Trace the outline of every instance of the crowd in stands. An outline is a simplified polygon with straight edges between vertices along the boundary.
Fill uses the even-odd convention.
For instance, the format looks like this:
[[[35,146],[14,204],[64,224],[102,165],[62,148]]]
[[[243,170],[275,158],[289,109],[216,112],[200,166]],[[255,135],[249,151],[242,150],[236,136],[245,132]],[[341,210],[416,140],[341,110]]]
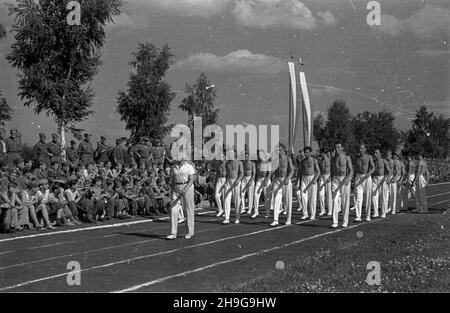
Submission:
[[[437,183],[450,182],[450,160],[433,160],[429,159],[431,160],[427,160],[428,168],[429,166],[430,178],[430,183],[432,184]]]
[[[113,219],[128,219],[136,215],[154,217],[167,214],[170,201],[170,152],[157,140],[152,141],[144,136],[138,143],[130,145],[118,138],[114,147],[108,146],[106,138],[101,137],[95,150],[91,142],[91,135],[85,133],[84,140],[78,143],[72,140],[63,157],[58,134],[52,134],[52,141],[47,142],[45,133],[39,134],[39,142],[34,145],[32,158],[27,159],[22,157],[22,145],[20,135],[15,129],[10,130],[10,138],[5,138],[5,129],[0,127],[0,197],[1,219],[0,232],[9,233],[31,229],[43,230],[58,227],[71,227],[85,223],[99,223]],[[195,185],[197,205],[204,199],[210,199],[213,205],[214,179],[206,166],[199,169]]]

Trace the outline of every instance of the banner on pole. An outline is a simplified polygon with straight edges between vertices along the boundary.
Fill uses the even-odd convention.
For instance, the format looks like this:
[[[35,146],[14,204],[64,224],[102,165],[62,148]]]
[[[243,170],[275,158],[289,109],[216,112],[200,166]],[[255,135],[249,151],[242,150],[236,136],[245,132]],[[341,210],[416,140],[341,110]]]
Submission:
[[[305,114],[305,125],[303,125],[303,130],[306,135],[305,136],[306,139],[305,146],[311,146],[312,132],[312,118],[310,102],[307,86],[305,74],[304,72],[300,72],[300,81],[303,103],[303,107]]]

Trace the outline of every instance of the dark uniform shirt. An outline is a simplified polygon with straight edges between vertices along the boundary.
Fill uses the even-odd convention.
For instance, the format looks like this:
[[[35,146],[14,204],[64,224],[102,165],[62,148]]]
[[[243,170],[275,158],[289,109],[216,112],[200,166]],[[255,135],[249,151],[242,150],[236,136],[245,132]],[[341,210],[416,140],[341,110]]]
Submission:
[[[93,155],[94,151],[93,147],[91,143],[86,141],[81,141],[78,147],[78,152],[80,156],[80,159],[82,164],[86,164],[93,163]]]
[[[79,159],[78,154],[76,149],[72,148],[68,148],[66,151],[66,155],[67,159],[70,163],[76,163],[78,160]]]
[[[124,153],[123,148],[119,146],[115,146],[113,149],[112,154],[113,159],[115,163],[118,163],[123,164],[124,162]]]
[[[52,141],[52,142],[47,143],[47,151],[52,155],[50,158],[51,163],[52,162],[56,162],[54,161],[61,163],[62,160],[61,159],[62,150],[60,145],[57,141],[56,143]]]
[[[47,144],[42,142],[43,141],[40,141],[34,146],[33,151],[36,159],[40,161],[44,161],[48,167],[50,164],[50,162],[47,148]]]
[[[22,149],[21,150],[21,145],[19,139],[17,138],[8,138],[5,140],[6,148],[8,153],[20,153]]]
[[[108,156],[109,146],[106,145],[102,143],[98,143],[97,145],[97,149],[95,153],[96,158],[95,158],[97,162],[104,162],[108,161]]]

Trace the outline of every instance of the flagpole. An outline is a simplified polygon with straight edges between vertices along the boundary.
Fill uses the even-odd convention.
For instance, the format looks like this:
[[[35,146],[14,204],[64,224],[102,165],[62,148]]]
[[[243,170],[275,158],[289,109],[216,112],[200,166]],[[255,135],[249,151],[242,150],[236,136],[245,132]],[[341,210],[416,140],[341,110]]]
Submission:
[[[291,78],[289,74],[289,121],[288,136],[288,140],[289,150],[292,150],[291,132],[292,128],[292,87]]]
[[[306,145],[306,139],[305,122],[305,109],[304,102],[303,93],[301,90],[301,100],[302,120],[302,124],[303,132],[302,130],[303,136],[303,147],[307,146]],[[301,57],[299,60],[300,70],[300,72],[303,72],[303,68],[304,62],[303,64]]]

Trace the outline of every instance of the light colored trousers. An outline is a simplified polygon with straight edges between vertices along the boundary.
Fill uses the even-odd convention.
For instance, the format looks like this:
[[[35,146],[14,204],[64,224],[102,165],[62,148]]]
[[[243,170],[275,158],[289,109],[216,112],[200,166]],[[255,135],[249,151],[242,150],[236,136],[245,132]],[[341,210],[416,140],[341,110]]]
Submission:
[[[314,178],[314,174],[309,176],[302,176],[300,184],[300,188],[297,192],[301,199],[301,203],[303,210],[303,216],[308,216],[308,209],[311,216],[311,218],[315,218],[316,214],[317,196],[317,183],[313,184],[306,192],[303,192],[304,188],[306,188]]]
[[[224,201],[225,220],[229,220],[230,219],[231,209],[231,203],[232,197],[234,201],[234,205],[236,212],[236,219],[239,220],[240,218],[240,198],[241,186],[241,182],[240,182],[231,190],[233,191],[229,192]],[[224,189],[226,193],[230,188],[232,184],[237,180],[229,178],[225,184],[225,188]]]
[[[222,212],[223,210],[223,196],[225,191],[224,191],[222,187],[224,186],[226,182],[226,178],[224,177],[219,177],[216,183],[215,190],[215,199],[217,204],[218,212]]]
[[[390,212],[394,214],[396,213],[397,197],[397,182],[393,182],[387,185],[389,185],[389,193],[388,210],[390,210]]]
[[[401,210],[405,209],[407,205],[408,200],[415,196],[415,189],[416,189],[413,183],[415,176],[414,174],[408,176],[408,183],[406,186],[402,185],[399,185],[398,188],[397,207]]]
[[[241,184],[241,190],[240,194],[241,202],[241,213],[245,213],[245,196],[248,192],[248,208],[247,213],[251,213],[253,205],[255,184],[254,180],[251,181],[249,187],[244,192],[244,189],[247,185],[250,180],[251,180],[251,176],[247,176],[242,179]]]
[[[372,193],[372,205],[374,212],[373,216],[378,218],[379,214],[379,202],[381,197],[382,209],[382,214],[386,214],[387,206],[387,200],[385,203],[384,200],[386,197],[388,192],[388,188],[386,183],[384,182],[382,183],[384,176],[373,176]]]
[[[416,202],[416,210],[420,210],[428,211],[428,204],[426,196],[426,181],[423,175],[420,175],[417,181],[416,182],[416,192],[415,196]]]
[[[338,221],[339,211],[343,210],[343,224],[347,225],[349,220],[350,198],[350,191],[351,187],[350,183],[346,185],[343,183],[345,176],[335,176],[332,180],[332,185],[333,207],[333,224],[337,225]]]
[[[288,212],[292,212],[292,199],[293,201],[292,195],[293,191],[292,180],[289,185],[290,185],[290,188],[289,188],[285,185],[283,188],[283,196],[284,194],[283,201],[284,207],[287,213]]]
[[[282,212],[283,189],[287,194],[290,194],[290,198],[292,198],[292,183],[293,182],[289,181],[288,185],[284,185],[284,179],[275,179],[272,184],[271,197],[270,202],[270,206],[268,210],[265,211],[268,216],[270,213],[270,209],[273,209],[274,213],[274,221],[278,222],[280,213]],[[292,210],[292,206],[288,206],[287,210],[287,222],[291,222]]]
[[[171,234],[177,236],[179,214],[180,210],[184,211],[187,218],[187,222],[186,224],[188,233],[190,236],[194,236],[195,213],[194,190],[194,186],[192,185],[175,205],[171,209],[170,221],[171,225]],[[178,197],[178,193],[184,186],[183,184],[179,188],[178,184],[172,194],[172,200],[174,200]]]
[[[370,176],[362,182],[363,177],[364,178],[365,174],[357,174],[355,179],[356,191],[356,201],[355,205],[356,211],[356,217],[361,219],[362,211],[363,202],[366,210],[366,218],[370,218],[371,211],[372,191],[372,179]]]
[[[265,204],[267,208],[268,206],[270,211],[270,207],[269,200],[270,198],[269,187],[271,183],[270,179],[268,179],[266,187],[261,188],[261,190],[258,194],[258,192],[264,180],[264,178],[260,178],[256,181],[255,188],[254,202],[255,208],[255,213],[259,213],[259,203],[262,191],[263,193],[264,191],[265,200]]]
[[[324,183],[329,179],[330,175],[331,174],[328,174],[324,175],[320,175],[319,180],[319,185],[318,189],[319,195],[319,203],[320,205],[321,213],[325,213],[328,208],[328,212],[331,216],[333,203],[332,200],[331,181],[327,183]]]
[[[390,189],[390,182],[389,184],[386,182],[392,178],[392,176],[389,176],[385,181],[382,187],[382,216],[384,216],[387,214],[389,207]]]

